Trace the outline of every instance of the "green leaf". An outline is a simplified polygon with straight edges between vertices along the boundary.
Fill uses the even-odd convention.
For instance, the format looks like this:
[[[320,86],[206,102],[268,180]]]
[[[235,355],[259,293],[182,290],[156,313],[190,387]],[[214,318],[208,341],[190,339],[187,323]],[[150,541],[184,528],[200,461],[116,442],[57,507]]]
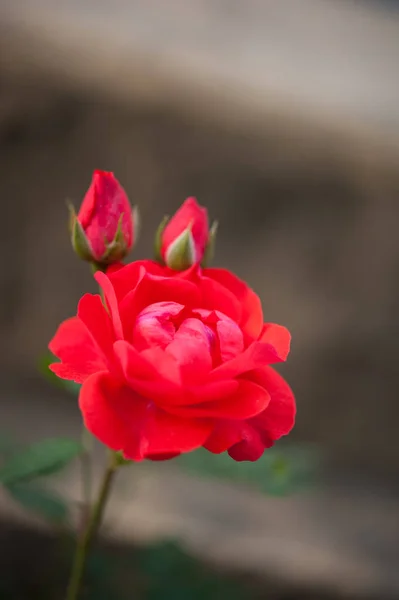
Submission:
[[[219,600],[224,597],[233,600],[242,600],[248,596],[237,582],[233,582],[215,573],[211,572],[192,556],[186,553],[179,545],[172,541],[165,541],[142,549],[136,557],[136,563],[140,568],[140,573],[145,576],[147,583],[145,597],[149,600],[184,600],[188,598],[192,600]]]
[[[61,379],[54,374],[49,368],[49,365],[55,362],[59,362],[59,359],[50,352],[48,352],[39,359],[38,364],[38,368],[40,373],[53,385],[59,388],[63,389],[76,396],[78,395],[82,384],[74,383],[76,382]]]
[[[59,471],[63,468],[82,451],[82,447],[80,443],[74,440],[66,438],[54,438],[38,442],[11,457],[0,470],[0,482],[4,485],[9,486],[21,481],[28,480],[42,476],[52,474]]]
[[[274,495],[284,495],[295,492],[315,481],[318,469],[318,454],[312,449],[296,446],[294,447],[285,447],[268,449],[260,460],[253,462],[236,462],[226,453],[215,455],[201,449],[194,452],[182,455],[178,458],[174,459],[174,463],[191,473],[201,476],[219,479],[252,486],[266,493]]]
[[[14,500],[25,509],[36,513],[50,521],[61,523],[66,520],[68,513],[67,505],[63,502],[61,498],[45,489],[26,483],[13,485],[6,488]]]

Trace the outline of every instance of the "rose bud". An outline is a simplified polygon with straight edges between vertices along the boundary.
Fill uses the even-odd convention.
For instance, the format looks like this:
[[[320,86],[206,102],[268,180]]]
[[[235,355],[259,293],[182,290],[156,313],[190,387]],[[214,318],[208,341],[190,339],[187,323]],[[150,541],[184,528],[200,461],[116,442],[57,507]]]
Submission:
[[[138,212],[136,207],[132,208],[125,192],[113,173],[97,170],[93,174],[92,182],[84,198],[78,214],[71,207],[71,239],[73,247],[79,257],[100,266],[110,265],[121,260],[128,254],[137,238]]]
[[[207,209],[199,205],[195,198],[191,197],[186,200],[170,220],[166,216],[161,224],[156,235],[156,253],[157,259],[171,269],[178,271],[184,270],[196,264],[206,265],[211,259],[213,254],[217,225],[216,221],[209,229]]]

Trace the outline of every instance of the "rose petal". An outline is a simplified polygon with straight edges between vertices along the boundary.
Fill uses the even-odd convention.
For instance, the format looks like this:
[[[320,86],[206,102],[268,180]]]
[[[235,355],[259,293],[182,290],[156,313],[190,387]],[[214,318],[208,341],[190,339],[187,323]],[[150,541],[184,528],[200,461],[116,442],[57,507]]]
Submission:
[[[165,352],[176,360],[180,368],[182,374],[183,380],[192,385],[204,380],[212,367],[212,358],[210,352],[210,342],[207,333],[206,327],[199,319],[189,318],[182,323],[177,331],[173,340],[166,348]]]
[[[240,442],[232,446],[228,451],[229,456],[238,462],[246,461],[255,462],[262,456],[265,450],[265,446],[258,432],[254,429],[249,427],[242,430],[241,434],[244,439]]]
[[[186,389],[186,393],[182,403],[185,404],[197,404],[201,402],[208,402],[222,399],[235,393],[238,388],[239,384],[238,380],[232,379],[223,380],[212,382],[206,382],[201,385],[195,386],[188,386]]]
[[[128,459],[140,460],[148,456],[171,454],[175,455],[194,450],[202,446],[212,428],[212,421],[205,419],[195,419],[175,417],[148,403],[140,403],[134,412],[132,425],[134,429],[133,436],[123,450],[124,454]],[[134,439],[137,431],[139,439]]]
[[[207,450],[215,454],[219,454],[226,451],[235,461],[256,461],[263,455],[265,448],[260,435],[258,431],[252,427],[245,421],[222,420],[216,424],[212,433],[204,445]]]
[[[159,302],[150,305],[140,313],[135,323],[133,333],[132,344],[140,351],[153,346],[158,346],[164,349],[174,338],[175,331],[175,327],[173,322],[185,309],[184,305],[172,302]]]
[[[111,378],[110,373],[105,371],[94,374],[86,380],[80,391],[79,400],[79,405],[82,412],[85,425],[88,430],[103,443],[110,448],[116,451],[122,450],[125,446],[127,434],[126,428],[126,424],[123,413],[118,406],[120,401],[123,408],[126,403],[126,392],[129,396],[129,400],[133,406],[132,393],[121,385],[117,380]]]
[[[291,336],[289,331],[285,327],[272,323],[266,323],[264,325],[258,341],[270,344],[275,348],[278,355],[281,361],[285,361],[289,353],[290,349]]]
[[[152,303],[140,312],[139,318],[150,317],[156,317],[159,319],[176,318],[185,310],[185,305],[174,302],[168,301],[162,301],[160,302]]]
[[[142,460],[148,455],[153,455],[186,452],[201,446],[210,433],[212,426],[211,421],[204,419],[187,419],[173,416],[156,407],[152,402],[144,399],[127,387],[114,379],[107,373],[102,372],[92,376],[87,380],[82,388],[79,401],[86,427],[106,445],[115,450],[122,450],[125,457],[131,460]]]
[[[106,367],[106,363],[103,355],[87,328],[78,317],[74,317],[63,322],[59,327],[55,335],[49,344],[49,350],[63,362],[59,363],[54,363],[48,367],[58,376],[63,379],[71,380],[77,383],[83,383],[89,376],[98,371],[103,371]]]
[[[218,335],[220,354],[221,361],[224,362],[228,361],[232,359],[243,352],[244,348],[244,342],[242,333],[238,325],[231,320],[224,319],[218,321],[216,324],[216,330]]]
[[[211,452],[218,453],[228,450],[229,455],[236,461],[256,461],[261,457],[265,449],[273,446],[275,440],[288,433],[293,428],[295,417],[295,401],[291,389],[282,377],[270,367],[254,370],[246,376],[269,391],[270,401],[266,409],[256,416],[243,422],[228,420],[220,421],[215,427],[205,446]]]
[[[123,339],[123,330],[121,318],[119,312],[118,304],[116,295],[114,289],[110,280],[102,271],[97,271],[94,276],[97,282],[102,289],[105,297],[112,321],[115,335],[116,339]]]
[[[196,305],[199,301],[199,292],[195,285],[188,281],[176,278],[158,277],[150,275],[143,270],[142,275],[136,287],[125,296],[120,306],[120,312],[125,332],[127,336],[133,332],[134,324],[139,314],[148,306],[159,302],[172,302],[182,305],[188,309]]]
[[[241,433],[242,427],[246,424],[239,421],[233,421],[220,419],[216,422],[212,432],[204,444],[204,448],[215,454],[219,454],[225,451],[235,444],[241,441]]]
[[[159,462],[162,461],[170,460],[180,455],[182,453],[178,452],[174,452],[176,453],[169,453],[151,454],[146,456],[147,461],[148,460],[155,461]]]
[[[114,346],[115,356],[119,362],[124,377],[128,385],[142,396],[155,401],[161,405],[165,404],[169,402],[173,404],[183,396],[184,392],[181,386],[181,379],[179,366],[173,358],[157,347],[146,350],[142,352],[138,352],[132,345],[125,341],[117,341]]]
[[[271,397],[271,400],[266,410],[250,421],[251,425],[261,430],[265,443],[270,442],[269,446],[276,440],[290,432],[294,425],[296,412],[296,405],[294,395],[290,387],[283,377],[270,367],[266,367],[256,370],[249,374],[250,379],[267,389]]]
[[[135,288],[141,276],[142,270],[151,274],[162,276],[163,274],[163,267],[154,261],[144,260],[138,260],[123,266],[112,272],[108,268],[107,273],[114,289],[119,304],[123,299],[131,290]]]
[[[169,410],[175,414],[194,417],[217,417],[225,419],[234,419],[241,420],[253,417],[263,411],[267,406],[270,400],[270,395],[265,389],[258,385],[249,381],[239,379],[237,388],[234,393],[230,395],[215,401],[203,402],[186,406],[178,406],[170,407]]]
[[[200,277],[199,279],[198,288],[201,290],[202,296],[201,304],[197,304],[202,308],[212,310],[218,310],[235,321],[236,323],[240,323],[242,312],[241,305],[235,296],[224,286],[217,281],[206,277]]]
[[[112,322],[107,312],[99,295],[85,294],[79,302],[77,311],[79,319],[83,322],[104,355],[109,357],[112,352],[112,347],[115,339]]]
[[[132,343],[139,350],[143,350],[154,346],[158,346],[163,349],[173,340],[175,332],[175,328],[172,322],[167,320],[161,321],[156,317],[149,317],[140,321],[138,320],[134,328]]]
[[[257,339],[262,329],[263,323],[263,315],[261,302],[257,294],[243,281],[226,269],[208,268],[203,271],[204,276],[215,280],[234,294],[241,306],[241,319],[239,323],[244,333],[249,337],[253,339]]]
[[[226,362],[219,366],[211,372],[210,377],[211,381],[224,378],[232,378],[259,367],[282,360],[279,356],[277,351],[271,344],[258,342],[253,342],[243,353],[238,355],[230,361]]]

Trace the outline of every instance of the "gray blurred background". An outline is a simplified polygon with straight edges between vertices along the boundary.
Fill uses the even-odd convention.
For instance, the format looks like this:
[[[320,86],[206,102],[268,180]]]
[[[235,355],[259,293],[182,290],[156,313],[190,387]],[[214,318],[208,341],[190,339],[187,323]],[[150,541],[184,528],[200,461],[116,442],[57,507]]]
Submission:
[[[317,506],[326,529],[317,535],[320,546],[329,542],[338,555],[348,544],[351,527],[356,527],[357,542],[350,551],[385,586],[399,599],[398,563],[399,507],[396,485],[399,462],[398,422],[399,418],[399,169],[399,2],[363,0],[189,0],[0,0],[0,178],[2,274],[0,310],[1,380],[1,418],[6,427],[16,427],[30,438],[51,430],[56,417],[76,430],[79,420],[73,405],[59,402],[56,414],[36,374],[36,363],[61,319],[73,314],[81,293],[94,287],[85,264],[78,264],[70,248],[66,225],[66,198],[79,205],[95,168],[114,171],[133,202],[140,206],[144,228],[134,257],[149,256],[156,227],[165,213],[171,214],[187,196],[194,195],[220,223],[215,265],[233,269],[258,291],[263,301],[265,318],[288,326],[293,336],[292,353],[282,371],[297,394],[298,416],[293,441],[318,444],[324,456],[327,490]],[[313,514],[314,496],[273,507],[274,513],[303,521],[301,510]],[[334,567],[328,561],[317,572],[322,581]],[[300,577],[301,566],[292,550],[293,577]],[[359,572],[345,583],[361,589]],[[265,553],[262,569],[275,562]],[[331,531],[326,527],[334,512]]]

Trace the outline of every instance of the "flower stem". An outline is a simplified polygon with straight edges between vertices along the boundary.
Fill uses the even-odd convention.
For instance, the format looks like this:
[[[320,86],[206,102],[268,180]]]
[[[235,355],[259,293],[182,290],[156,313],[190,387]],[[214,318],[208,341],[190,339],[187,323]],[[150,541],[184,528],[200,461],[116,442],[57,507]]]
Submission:
[[[112,483],[117,467],[116,455],[112,452],[109,463],[105,471],[97,500],[93,507],[91,514],[86,527],[82,535],[77,544],[71,573],[65,600],[77,600],[82,582],[88,551],[95,535],[101,522],[105,506],[111,489]]]
[[[82,488],[85,507],[85,510],[89,510],[91,506],[91,491],[92,485],[91,468],[92,442],[92,438],[88,430],[83,426],[82,435],[82,440],[83,452],[81,457],[82,471]]]

